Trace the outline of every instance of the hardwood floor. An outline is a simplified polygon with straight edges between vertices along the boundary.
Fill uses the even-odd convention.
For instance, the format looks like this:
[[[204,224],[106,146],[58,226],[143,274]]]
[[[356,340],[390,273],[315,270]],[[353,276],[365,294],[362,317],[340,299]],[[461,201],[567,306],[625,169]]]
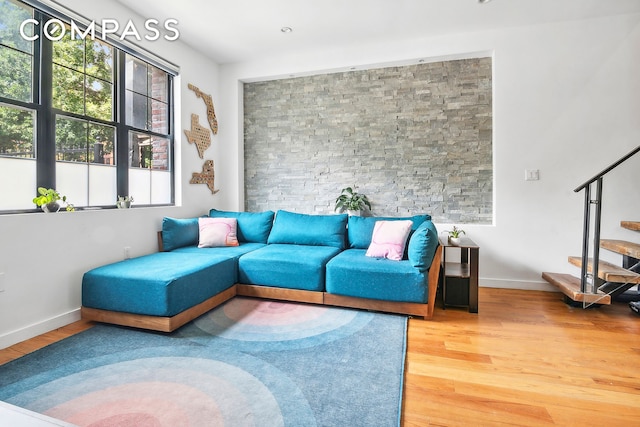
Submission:
[[[31,339],[14,345],[0,351],[0,365],[1,365],[53,343],[92,327],[95,323],[82,320],[46,333]]]
[[[559,293],[480,288],[479,315],[474,315],[458,309],[438,310],[431,321],[410,319],[403,417],[403,426],[502,426],[507,425],[530,426],[560,425],[565,426],[640,426],[640,316],[632,312],[625,302],[586,310],[567,306]]]
[[[446,426],[543,426],[547,425],[576,426],[623,426],[640,425],[640,320],[623,302],[586,310],[565,306],[559,293],[480,288],[479,314],[471,314],[463,309],[443,309],[437,304],[433,320],[410,319],[402,427]],[[92,326],[91,322],[81,321],[0,351],[1,364]]]

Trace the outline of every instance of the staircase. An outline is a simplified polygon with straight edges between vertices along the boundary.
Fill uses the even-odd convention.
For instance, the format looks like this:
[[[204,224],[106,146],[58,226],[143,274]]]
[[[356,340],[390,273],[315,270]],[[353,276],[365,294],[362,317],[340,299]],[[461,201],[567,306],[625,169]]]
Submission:
[[[603,177],[612,170],[640,151],[639,146],[585,183],[573,191],[577,192],[585,190],[584,218],[582,256],[570,256],[567,261],[581,269],[581,276],[577,277],[567,274],[543,272],[541,277],[559,289],[565,296],[565,302],[573,304],[580,303],[585,308],[595,304],[606,305],[612,303],[612,298],[618,296],[632,287],[640,284],[640,244],[621,240],[607,239],[600,239],[600,226],[601,218]],[[623,256],[622,266],[617,266],[611,263],[600,260],[600,249],[608,250]],[[635,231],[640,231],[640,222],[632,221],[621,221],[621,227]],[[592,255],[588,254],[592,244]],[[589,238],[593,232],[593,241]]]
[[[620,240],[600,239],[600,248],[623,255],[623,266],[617,266],[608,262],[599,260],[598,277],[596,281],[597,288],[595,292],[588,285],[586,291],[582,291],[580,278],[566,274],[544,272],[542,276],[546,281],[558,287],[571,301],[583,303],[584,305],[601,304],[611,304],[612,298],[626,291],[632,287],[640,284],[640,274],[630,270],[640,262],[640,244]],[[640,231],[640,222],[622,221],[621,227],[632,230]],[[569,256],[568,262],[582,269],[582,256]],[[589,258],[587,268],[590,280],[593,276],[593,258]]]

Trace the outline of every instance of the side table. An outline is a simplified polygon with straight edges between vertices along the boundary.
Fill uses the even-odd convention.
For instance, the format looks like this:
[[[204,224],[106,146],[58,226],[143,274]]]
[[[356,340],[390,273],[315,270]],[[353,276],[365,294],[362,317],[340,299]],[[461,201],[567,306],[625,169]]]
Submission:
[[[442,259],[442,287],[443,309],[447,306],[467,306],[470,313],[478,313],[478,279],[479,247],[474,241],[466,237],[462,237],[460,244],[456,245],[451,244],[446,237],[439,237],[440,244],[443,246]],[[448,261],[447,252],[451,251],[457,247],[460,251],[460,262],[454,262]],[[454,254],[448,254],[450,258]]]

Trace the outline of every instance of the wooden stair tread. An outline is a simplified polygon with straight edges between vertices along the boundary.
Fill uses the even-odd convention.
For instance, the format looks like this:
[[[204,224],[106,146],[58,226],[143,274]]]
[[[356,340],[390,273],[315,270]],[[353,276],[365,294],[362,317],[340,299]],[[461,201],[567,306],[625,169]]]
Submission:
[[[631,230],[636,231],[640,231],[640,222],[636,221],[621,221],[621,227]]]
[[[598,277],[603,280],[608,282],[625,283],[640,283],[640,274],[635,273],[605,261],[600,260],[598,267]],[[578,267],[582,267],[582,258],[578,256],[569,256],[569,262]],[[588,271],[592,272],[593,263],[593,259],[590,257],[588,264]]]
[[[611,297],[608,295],[598,291],[596,294],[588,293],[582,293],[580,290],[580,279],[574,276],[568,274],[543,272],[541,277],[551,284],[559,288],[561,292],[574,301],[579,302],[603,304],[611,304]]]
[[[601,239],[600,244],[601,248],[609,250],[619,254],[624,255],[638,259],[640,259],[640,244],[635,243],[622,240],[610,239]]]

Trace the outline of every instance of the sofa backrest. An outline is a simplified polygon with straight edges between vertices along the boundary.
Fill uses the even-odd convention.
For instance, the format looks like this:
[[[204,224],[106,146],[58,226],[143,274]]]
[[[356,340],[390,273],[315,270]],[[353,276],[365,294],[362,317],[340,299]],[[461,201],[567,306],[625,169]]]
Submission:
[[[222,211],[211,209],[209,213],[209,217],[222,218],[235,218],[237,221],[237,229],[236,233],[238,241],[242,243],[266,243],[273,223],[274,211],[267,211],[255,213],[251,212],[244,212]],[[168,217],[164,217],[162,222],[161,241],[161,247],[163,251],[171,251],[178,248],[188,246],[198,245],[199,239],[199,230],[198,217],[181,219]]]
[[[410,238],[407,245],[407,257],[412,266],[423,272],[428,271],[431,265],[439,243],[438,234],[437,229],[430,219],[423,222],[413,233]]]
[[[209,217],[224,218],[237,218],[237,237],[239,242],[262,243],[267,243],[268,238],[272,227],[275,213],[273,211],[255,212],[242,212],[224,211],[211,209],[209,213]]]
[[[162,222],[161,243],[162,250],[167,252],[185,246],[198,245],[199,231],[198,218],[189,218],[183,219],[167,217],[164,217]]]
[[[256,212],[235,212],[210,209],[209,217],[237,218],[237,236],[239,241],[245,243],[294,244],[316,246],[330,246],[342,249],[348,248],[365,249],[369,247],[376,221],[385,220],[402,220],[411,219],[414,223],[408,239],[404,258],[409,260],[415,268],[428,269],[438,244],[437,230],[427,214],[404,217],[349,217],[345,214],[331,215],[313,215],[296,213],[280,210],[276,214],[272,211]],[[199,237],[198,217],[182,219],[163,217],[161,237],[162,250],[169,251],[186,246],[197,245]]]
[[[346,227],[348,218],[346,214],[328,215],[314,215],[294,213],[289,211],[279,210],[276,214],[272,229],[268,239],[268,244],[291,244],[315,246],[329,246],[341,249],[345,248]]]
[[[407,220],[413,220],[413,225],[409,236],[409,240],[413,232],[425,221],[431,219],[431,216],[427,214],[422,214],[409,217],[366,217],[350,216],[348,220],[348,229],[347,233],[348,237],[348,247],[352,249],[367,249],[371,243],[374,228],[377,221],[386,220],[384,221]]]

